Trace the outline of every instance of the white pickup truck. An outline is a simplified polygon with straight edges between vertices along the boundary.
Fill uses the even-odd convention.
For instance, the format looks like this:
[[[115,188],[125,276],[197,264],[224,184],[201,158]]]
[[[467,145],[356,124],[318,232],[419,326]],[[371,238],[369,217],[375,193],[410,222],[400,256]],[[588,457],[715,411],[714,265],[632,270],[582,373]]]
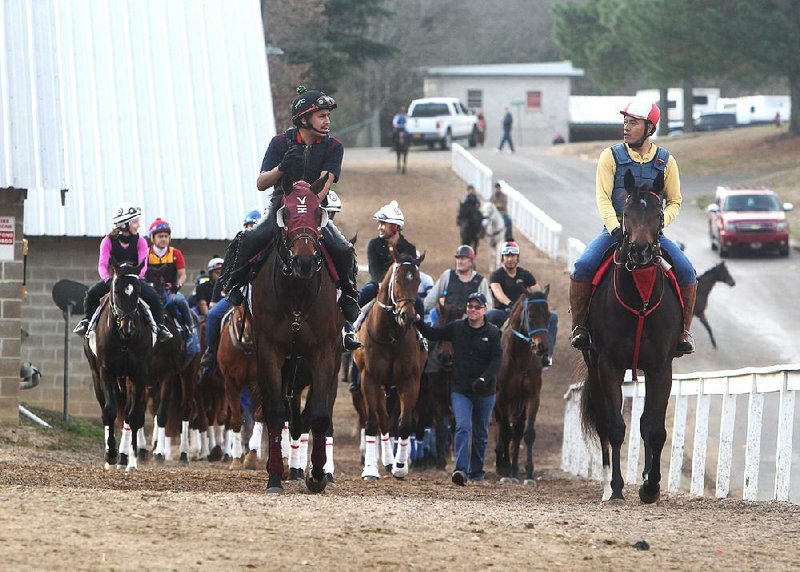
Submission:
[[[437,97],[412,100],[408,110],[408,119],[406,125],[406,129],[410,136],[412,144],[426,144],[431,148],[438,143],[442,149],[449,149],[453,140],[466,139],[470,147],[475,147],[478,133],[477,122],[477,116],[473,115],[457,98],[447,97]]]

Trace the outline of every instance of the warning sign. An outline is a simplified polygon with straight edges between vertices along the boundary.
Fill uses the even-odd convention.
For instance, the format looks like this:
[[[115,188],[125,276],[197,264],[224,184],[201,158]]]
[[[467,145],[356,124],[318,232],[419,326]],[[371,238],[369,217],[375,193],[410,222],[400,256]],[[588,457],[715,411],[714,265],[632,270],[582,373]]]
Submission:
[[[0,261],[14,260],[15,227],[15,217],[0,216]]]

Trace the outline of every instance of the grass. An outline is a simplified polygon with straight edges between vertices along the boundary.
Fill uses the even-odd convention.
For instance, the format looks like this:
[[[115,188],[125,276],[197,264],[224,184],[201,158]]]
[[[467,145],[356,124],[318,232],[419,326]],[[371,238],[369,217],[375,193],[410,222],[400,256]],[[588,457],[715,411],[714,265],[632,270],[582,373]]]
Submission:
[[[43,448],[53,451],[65,450],[77,452],[86,450],[88,444],[95,445],[102,443],[104,436],[104,428],[95,421],[77,417],[70,417],[69,421],[64,422],[62,412],[58,412],[30,406],[23,404],[26,408],[51,425],[52,429],[44,427],[23,416],[20,417],[20,433],[16,435],[13,441],[14,446],[25,447]],[[1,439],[8,442],[12,439]]]

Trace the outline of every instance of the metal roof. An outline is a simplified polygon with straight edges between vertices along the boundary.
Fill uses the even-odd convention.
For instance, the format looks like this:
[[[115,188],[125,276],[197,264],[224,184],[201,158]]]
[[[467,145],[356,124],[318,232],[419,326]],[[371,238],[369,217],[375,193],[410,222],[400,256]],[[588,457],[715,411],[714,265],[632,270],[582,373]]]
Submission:
[[[265,197],[254,188],[263,155],[275,127],[259,0],[223,0],[147,2],[136,0],[0,0],[0,187],[27,188],[24,231],[29,235],[68,236],[101,236],[109,231],[112,208],[120,202],[134,202],[144,209],[143,228],[158,216],[170,221],[176,238],[224,239],[232,237],[241,227],[245,211],[266,206]],[[61,207],[59,189],[68,189],[65,207]]]
[[[509,64],[466,65],[450,66],[441,66],[424,68],[425,73],[429,75],[450,76],[523,76],[530,77],[534,76],[569,77],[580,77],[584,75],[584,71],[579,68],[574,68],[570,60],[556,62],[525,63]]]

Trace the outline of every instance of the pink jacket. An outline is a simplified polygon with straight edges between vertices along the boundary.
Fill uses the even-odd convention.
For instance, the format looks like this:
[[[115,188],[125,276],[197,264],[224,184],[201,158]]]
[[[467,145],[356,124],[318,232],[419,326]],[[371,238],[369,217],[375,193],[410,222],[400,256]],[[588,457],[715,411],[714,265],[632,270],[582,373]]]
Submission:
[[[106,281],[112,277],[110,269],[110,260],[112,248],[111,239],[106,235],[101,242],[98,266],[98,270],[101,280]],[[144,278],[147,268],[147,262],[148,246],[146,240],[139,235],[137,245],[137,257],[138,263],[145,261],[139,274],[139,278]]]

